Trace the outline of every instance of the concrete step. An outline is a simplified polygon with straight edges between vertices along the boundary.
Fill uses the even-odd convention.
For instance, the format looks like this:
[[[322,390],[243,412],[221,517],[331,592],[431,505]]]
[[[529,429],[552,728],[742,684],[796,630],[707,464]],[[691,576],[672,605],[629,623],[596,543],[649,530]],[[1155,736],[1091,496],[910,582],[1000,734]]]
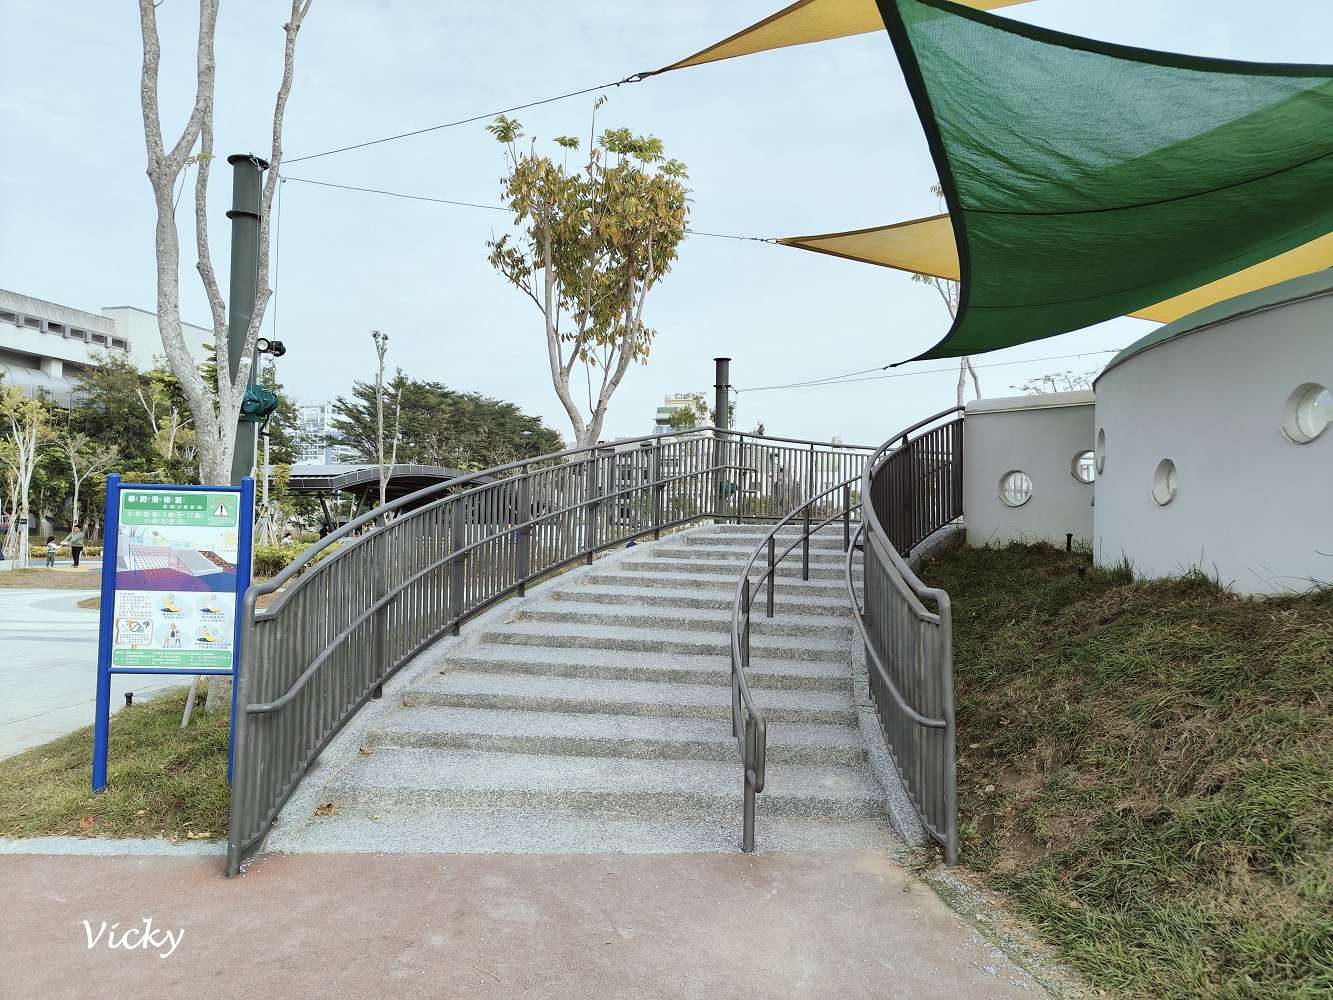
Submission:
[[[659,573],[681,576],[715,575],[724,574],[731,578],[733,587],[743,565],[743,560],[732,564],[707,562],[678,558],[673,559],[660,556],[653,556],[648,558],[637,557],[620,562],[617,568],[624,571]],[[811,579],[842,581],[846,575],[844,566],[836,563],[811,563],[809,574]],[[802,573],[800,557],[796,555],[785,560],[776,567],[776,573],[779,579],[800,579]],[[767,565],[756,562],[751,570],[751,576],[758,576],[766,571]]]
[[[717,532],[691,532],[670,538],[665,544],[707,548],[726,548],[752,551],[767,537],[765,532],[741,533],[715,531]],[[811,549],[823,552],[844,552],[841,527],[835,533],[825,532],[814,533],[811,537]],[[800,531],[782,531],[776,536],[780,546],[785,547],[801,537]],[[853,535],[858,526],[853,523]]]
[[[643,759],[670,759],[737,760],[738,749],[728,720],[501,711],[423,706],[402,710],[367,733],[366,744],[375,749],[407,748]],[[784,723],[768,729],[767,758],[769,765],[860,765],[866,757],[859,732],[851,726]]]
[[[651,557],[672,560],[686,560],[720,566],[735,566],[737,570],[748,562],[753,552],[752,548],[705,545],[696,543],[687,545],[670,545],[654,546],[646,551]],[[811,548],[810,557],[812,565],[835,566],[841,567],[845,565],[845,552],[838,548]],[[781,564],[794,563],[799,566],[803,554],[799,545],[783,556],[788,543],[780,542],[775,549],[775,558],[779,559]],[[760,552],[756,562],[766,567],[767,563],[766,549]],[[855,564],[860,565],[862,557],[859,552],[855,557]]]
[[[728,691],[715,684],[692,684],[618,680],[594,680],[457,670],[423,680],[402,696],[403,707],[433,706],[687,718],[730,719],[731,707]],[[790,690],[755,691],[756,704],[769,722],[857,724],[850,684],[844,691]]]
[[[374,753],[351,762],[328,785],[333,801],[402,809],[422,808],[556,810],[561,812],[648,818],[689,816],[730,817],[740,813],[743,783],[739,758],[728,761],[574,757],[554,755],[398,749],[391,753]],[[768,771],[765,790],[757,799],[757,815],[834,819],[875,817],[883,814],[883,792],[875,781],[861,770],[849,767],[788,765]]]
[[[719,590],[715,591],[689,587],[642,587],[581,583],[578,587],[554,591],[549,595],[552,601],[617,606],[708,609],[730,611],[733,605],[734,595]],[[831,591],[827,598],[792,595],[786,592],[791,588],[778,587],[775,598],[775,615],[826,615],[830,617],[846,618],[852,613],[844,592]]]
[[[587,603],[575,600],[580,592],[572,591],[569,599],[544,602],[521,608],[511,620],[529,622],[596,624],[645,629],[674,629],[687,632],[730,633],[733,619],[731,606],[716,610],[660,607],[610,607],[594,602]],[[814,614],[787,614],[769,619],[765,614],[761,596],[752,613],[752,636],[773,636],[825,638],[846,638],[851,635],[852,623],[847,612],[838,615]]]
[[[655,629],[596,624],[560,623],[557,627],[548,623],[520,621],[493,626],[484,630],[479,639],[484,643],[508,643],[518,645],[552,648],[608,649],[692,655],[730,655],[730,636],[723,633],[696,634],[671,628]],[[846,639],[752,635],[750,645],[751,655],[759,658],[837,662],[847,662],[848,650]]]
[[[682,573],[667,571],[665,561],[660,568],[638,566],[632,569],[620,566],[605,570],[595,570],[583,579],[588,583],[626,587],[683,589],[721,591],[735,595],[739,575],[712,572]],[[846,597],[845,573],[836,579],[813,577],[808,582],[780,575],[776,585],[778,596]]]
[[[557,810],[448,808],[417,803],[404,812],[372,801],[340,803],[336,814],[310,818],[296,826],[284,827],[269,837],[265,847],[272,851],[294,853],[491,854],[500,853],[563,854],[642,854],[731,853],[740,849],[741,817],[739,800],[733,814],[705,817],[659,815],[647,818],[570,813]],[[831,819],[767,815],[755,830],[757,852],[783,851],[797,853],[863,849],[889,851],[902,847],[884,817]]]
[[[462,671],[477,674],[527,675],[591,680],[616,680],[725,686],[730,684],[730,655],[672,655],[655,652],[551,647],[504,644],[482,644],[450,656],[440,674]],[[747,677],[753,687],[763,689],[846,691],[850,682],[850,667],[845,663],[757,658],[752,655]]]

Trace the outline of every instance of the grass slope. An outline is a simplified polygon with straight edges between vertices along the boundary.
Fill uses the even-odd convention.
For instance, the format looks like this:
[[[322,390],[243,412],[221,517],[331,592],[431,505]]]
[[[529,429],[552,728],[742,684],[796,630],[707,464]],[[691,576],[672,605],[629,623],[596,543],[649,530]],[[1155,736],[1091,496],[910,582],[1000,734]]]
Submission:
[[[206,717],[198,705],[188,729],[179,728],[186,695],[180,691],[167,694],[123,708],[110,719],[108,787],[96,796],[91,792],[92,731],[91,726],[0,761],[0,836],[80,835],[114,837],[164,836],[173,839],[226,839],[229,793],[226,781],[229,713],[219,712]]]
[[[962,860],[1010,898],[1096,987],[1129,997],[1308,998],[1333,996],[1333,593],[1255,601],[1238,600],[1201,575],[1156,583],[1134,582],[1126,570],[1076,572],[1087,557],[1043,545],[1000,549],[962,549],[942,554],[922,568],[921,577],[953,598]]]

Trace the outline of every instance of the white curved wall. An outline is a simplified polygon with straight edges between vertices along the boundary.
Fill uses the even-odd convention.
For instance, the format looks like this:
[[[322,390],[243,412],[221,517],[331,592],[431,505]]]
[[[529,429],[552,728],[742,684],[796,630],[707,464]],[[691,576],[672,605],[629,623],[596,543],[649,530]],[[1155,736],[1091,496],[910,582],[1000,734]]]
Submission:
[[[967,404],[964,431],[963,505],[967,542],[973,545],[998,545],[1013,541],[1046,541],[1063,547],[1068,533],[1081,542],[1093,535],[1092,486],[1075,478],[1071,468],[1076,455],[1093,447],[1094,423],[1093,393],[1085,391],[975,400]],[[1000,498],[1000,483],[1005,474],[1015,470],[1026,473],[1032,481],[1032,497],[1020,507],[1007,506]]]
[[[1333,389],[1333,294],[1291,302],[1177,337],[1129,357],[1105,373],[1096,384],[1096,427],[1105,432],[1107,458],[1095,484],[1094,541],[1096,562],[1108,566],[1128,556],[1137,573],[1149,577],[1175,575],[1196,566],[1243,594],[1309,589],[1312,581],[1333,582],[1333,426],[1309,444],[1293,444],[1281,430],[1287,400],[1297,386],[1311,381]],[[1153,474],[1164,457],[1175,462],[1177,497],[1165,507],[1153,503]]]

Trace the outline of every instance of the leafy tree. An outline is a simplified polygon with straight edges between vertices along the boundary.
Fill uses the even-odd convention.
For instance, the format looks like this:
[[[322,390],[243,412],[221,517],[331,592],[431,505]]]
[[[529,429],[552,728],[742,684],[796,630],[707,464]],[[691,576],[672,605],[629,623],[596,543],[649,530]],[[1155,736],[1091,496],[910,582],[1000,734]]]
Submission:
[[[565,446],[559,435],[513,404],[479,394],[453,390],[438,382],[413,380],[399,371],[385,385],[385,398],[397,401],[397,462],[444,466],[474,471],[560,450]],[[339,397],[335,403],[334,429],[337,443],[352,448],[362,462],[377,463],[378,445],[375,383],[355,382],[351,398]],[[391,426],[395,415],[386,406],[386,420]]]
[[[570,170],[567,155],[579,149],[579,140],[565,135],[553,140],[564,152],[558,160],[537,153],[535,140],[526,152],[519,149],[520,123],[501,114],[488,129],[504,145],[508,173],[501,185],[519,231],[488,242],[490,265],[530,299],[542,315],[552,384],[571,422],[577,447],[593,445],[600,437],[609,402],[632,362],[646,363],[655,332],[642,321],[647,294],[667,274],[685,232],[688,212],[685,165],[664,156],[662,140],[623,129],[607,129],[590,147],[584,166]],[[571,375],[582,364],[587,384],[587,414],[576,400]],[[600,372],[600,384],[594,399],[594,370]],[[596,133],[596,112],[603,101],[594,104],[592,134]]]
[[[115,447],[120,451],[122,470],[155,471],[162,464],[154,447],[155,415],[150,407],[156,399],[144,378],[124,354],[98,353],[91,364],[81,370],[75,378],[75,391],[67,428],[68,432],[82,434],[91,442],[105,449]]]

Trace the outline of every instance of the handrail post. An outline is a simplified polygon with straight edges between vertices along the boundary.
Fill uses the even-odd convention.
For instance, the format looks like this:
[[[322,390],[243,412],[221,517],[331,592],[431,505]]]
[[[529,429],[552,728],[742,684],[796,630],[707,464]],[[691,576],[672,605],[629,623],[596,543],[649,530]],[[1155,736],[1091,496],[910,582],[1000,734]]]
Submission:
[[[774,617],[775,607],[775,580],[776,572],[775,549],[775,536],[770,534],[768,538],[767,551],[768,570],[767,585],[767,600],[766,615],[769,619]]]
[[[809,581],[811,520],[811,501],[807,501],[803,508],[802,570],[802,580]]]
[[[529,467],[525,465],[521,471],[517,489],[516,512],[520,526],[517,531],[516,572],[518,584],[518,595],[523,596],[526,592],[526,584],[530,569],[531,525],[532,514],[531,495],[531,484]]]
[[[599,509],[599,501],[600,491],[598,487],[596,471],[597,451],[593,450],[585,464],[584,476],[585,482],[584,523],[584,545],[587,566],[593,563],[593,553],[596,543],[596,521]]]
[[[745,734],[743,759],[744,777],[743,831],[741,848],[744,853],[752,853],[755,848],[755,801],[757,778],[757,730],[755,717],[747,717],[745,725]]]
[[[372,655],[371,668],[377,680],[372,690],[372,699],[383,698],[383,679],[386,673],[385,650],[387,635],[387,622],[388,604],[377,608],[373,622]],[[387,590],[387,560],[389,547],[384,535],[388,527],[386,519],[382,516],[377,522],[372,534],[371,544],[375,552],[375,560],[373,596],[377,602],[385,597]]]
[[[851,489],[850,485],[843,486],[843,514],[844,552],[850,548],[851,540],[851,529],[850,525],[851,515]]]
[[[654,440],[651,444],[648,456],[648,479],[651,486],[651,501],[653,534],[654,540],[660,540],[663,517],[663,499],[665,486],[660,480],[660,442]]]
[[[451,559],[450,584],[450,611],[452,622],[452,635],[457,636],[461,631],[461,621],[464,609],[465,570],[467,554],[453,555]],[[460,496],[455,496],[451,516],[451,550],[455,553],[466,546],[466,531],[465,500]]]

